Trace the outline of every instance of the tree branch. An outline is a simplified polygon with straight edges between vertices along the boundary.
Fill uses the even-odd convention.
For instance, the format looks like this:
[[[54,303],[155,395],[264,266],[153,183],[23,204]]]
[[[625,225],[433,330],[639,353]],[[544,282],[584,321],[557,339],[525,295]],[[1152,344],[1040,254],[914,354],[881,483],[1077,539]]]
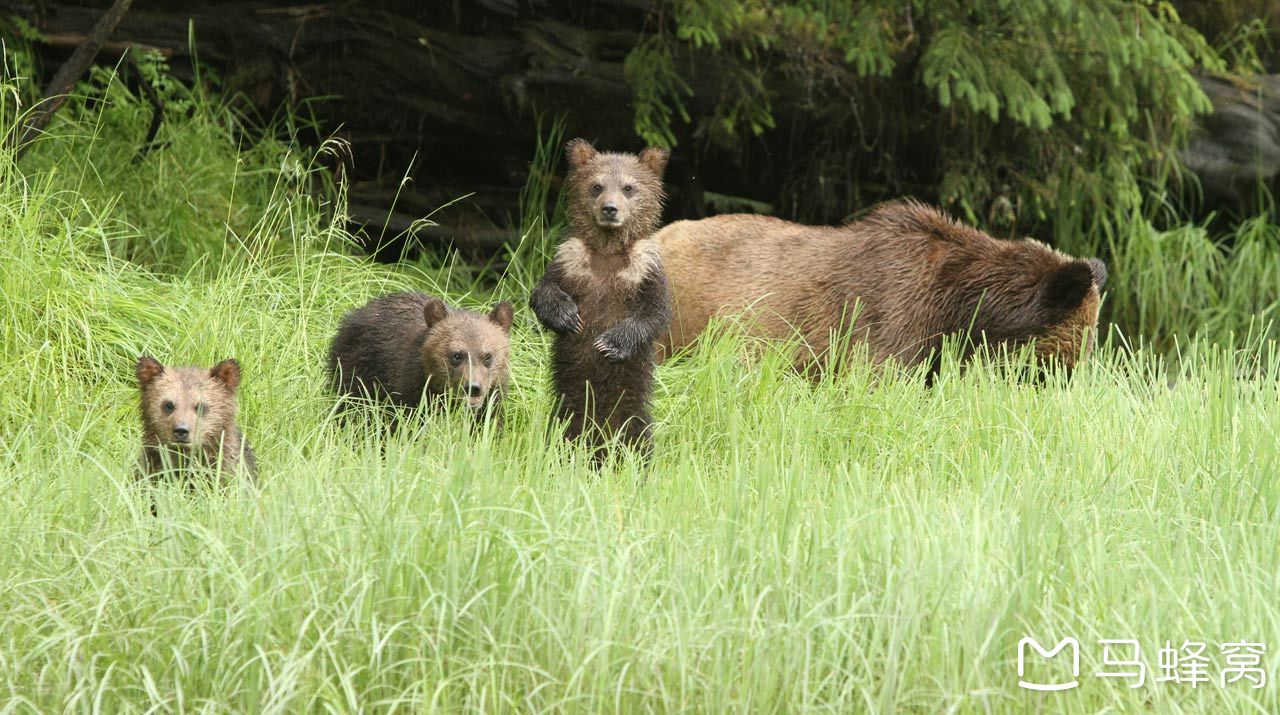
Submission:
[[[115,29],[131,5],[132,0],[115,0],[111,7],[95,25],[93,29],[68,60],[61,66],[48,85],[42,98],[33,109],[17,141],[14,151],[14,161],[18,160],[31,143],[48,124],[52,116],[65,102],[75,83],[85,72],[103,45]]]

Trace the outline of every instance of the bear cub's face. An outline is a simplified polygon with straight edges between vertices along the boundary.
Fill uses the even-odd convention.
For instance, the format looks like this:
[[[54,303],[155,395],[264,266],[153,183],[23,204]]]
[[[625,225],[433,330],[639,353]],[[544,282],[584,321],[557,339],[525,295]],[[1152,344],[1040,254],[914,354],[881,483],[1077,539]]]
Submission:
[[[644,150],[639,156],[624,154],[598,152],[586,140],[574,139],[565,147],[570,168],[569,181],[572,197],[571,205],[580,211],[585,209],[588,223],[606,231],[621,231],[636,223],[645,224],[651,231],[660,219],[663,192],[661,179],[669,154],[667,150],[653,147]]]
[[[483,409],[487,402],[501,392],[506,383],[508,371],[509,335],[513,320],[513,306],[505,301],[497,303],[487,315],[480,315],[466,310],[450,309],[441,301],[434,298],[424,306],[424,317],[430,330],[423,346],[423,361],[429,383],[436,386],[443,381],[442,389],[451,400],[455,400],[476,411]]]
[[[220,442],[224,431],[234,423],[236,408],[236,394],[241,376],[240,365],[233,359],[225,360],[208,369],[191,367],[167,368],[153,358],[144,356],[136,364],[136,374],[140,388],[144,429],[160,444],[194,451]]]

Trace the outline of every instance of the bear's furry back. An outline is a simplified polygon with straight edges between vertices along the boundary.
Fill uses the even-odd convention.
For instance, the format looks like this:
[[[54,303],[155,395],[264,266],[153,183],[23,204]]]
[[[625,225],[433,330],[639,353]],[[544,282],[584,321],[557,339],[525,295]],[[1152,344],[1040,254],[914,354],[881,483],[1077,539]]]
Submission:
[[[331,345],[328,357],[328,368],[333,388],[338,394],[373,399],[410,407],[419,406],[427,383],[427,373],[423,365],[422,351],[430,329],[424,316],[424,307],[432,297],[416,292],[405,292],[380,297],[345,315]]]

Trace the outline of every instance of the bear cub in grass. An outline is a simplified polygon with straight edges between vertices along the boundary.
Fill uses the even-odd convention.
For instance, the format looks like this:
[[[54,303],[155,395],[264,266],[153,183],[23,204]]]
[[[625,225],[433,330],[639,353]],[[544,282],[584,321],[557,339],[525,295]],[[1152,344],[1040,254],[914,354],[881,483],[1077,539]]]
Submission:
[[[238,389],[241,379],[241,368],[235,359],[224,360],[211,368],[187,367],[166,367],[153,358],[144,356],[136,363],[136,376],[140,387],[143,430],[143,446],[138,468],[143,477],[153,478],[164,471],[192,466],[221,469],[221,475],[234,474],[242,467],[251,477],[256,476],[257,466],[253,451],[236,422]]]
[[[1003,241],[954,220],[935,207],[907,200],[881,204],[865,218],[841,227],[807,226],[759,215],[727,215],[670,224],[655,236],[674,291],[675,317],[671,332],[663,337],[662,351],[668,356],[694,340],[715,316],[745,316],[745,329],[754,337],[784,339],[798,335],[804,341],[795,366],[817,375],[830,360],[857,349],[867,349],[873,362],[893,361],[910,366],[928,361],[935,370],[944,336],[960,335],[966,359],[985,343],[1015,348],[1033,341],[1038,360],[1070,368],[1085,359],[1093,343],[1107,267],[1098,259],[1076,259],[1031,240]],[[833,334],[848,338],[833,344]]]
[[[661,178],[669,156],[665,149],[649,148],[637,155],[598,152],[587,142],[578,138],[567,144],[568,237],[560,246],[542,281],[530,295],[530,305],[541,323],[555,334],[552,355],[553,384],[557,400],[556,416],[566,421],[566,440],[586,435],[598,461],[605,442],[615,437],[648,457],[653,448],[648,404],[651,396],[655,341],[667,330],[671,317],[671,297],[658,248],[652,237],[660,221],[664,196]]]
[[[513,321],[513,306],[508,302],[498,302],[487,315],[448,306],[438,298],[413,291],[382,296],[345,315],[329,350],[328,365],[332,386],[340,396],[372,399],[410,408],[418,407],[425,399],[430,402],[450,401],[465,404],[478,419],[491,414],[500,421],[501,398],[508,380],[509,336]]]

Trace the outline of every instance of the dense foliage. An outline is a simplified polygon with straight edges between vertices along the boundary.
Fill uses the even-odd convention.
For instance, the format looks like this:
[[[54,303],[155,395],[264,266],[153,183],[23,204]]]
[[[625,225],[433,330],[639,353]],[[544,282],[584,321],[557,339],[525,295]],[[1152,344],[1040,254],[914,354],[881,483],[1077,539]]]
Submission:
[[[779,112],[799,113],[812,131],[796,138],[812,144],[804,165],[796,168],[795,204],[800,213],[821,214],[821,207],[799,207],[803,202],[874,198],[928,185],[937,199],[969,218],[998,226],[1052,224],[1065,234],[1082,230],[1096,215],[1142,207],[1141,180],[1168,169],[1174,147],[1195,113],[1210,109],[1193,72],[1222,67],[1222,62],[1198,32],[1182,22],[1171,3],[1122,0],[1057,0],[1052,2],[880,0],[853,3],[827,0],[670,0],[657,32],[633,50],[627,65],[635,95],[637,132],[649,141],[674,144],[676,122],[693,122],[700,140],[733,143],[773,128]],[[715,111],[690,118],[683,105],[695,90],[715,95]],[[715,67],[716,85],[701,84],[708,67]]]

